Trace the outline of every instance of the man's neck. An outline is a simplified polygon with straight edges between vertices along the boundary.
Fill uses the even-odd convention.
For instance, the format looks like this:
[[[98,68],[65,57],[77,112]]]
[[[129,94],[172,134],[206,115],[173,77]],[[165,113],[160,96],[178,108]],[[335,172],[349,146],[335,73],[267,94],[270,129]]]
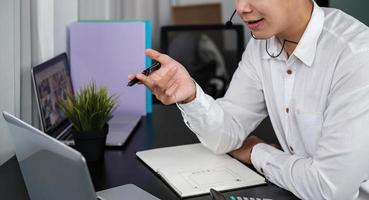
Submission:
[[[285,40],[292,41],[294,42],[286,42],[284,48],[288,56],[289,57],[293,52],[297,46],[296,42],[297,43],[298,43],[302,37],[308,25],[312,15],[314,5],[313,2],[309,1],[308,3],[300,8],[301,12],[296,12],[298,13],[302,13],[296,17],[294,21],[285,33],[278,34],[277,37],[282,43]]]

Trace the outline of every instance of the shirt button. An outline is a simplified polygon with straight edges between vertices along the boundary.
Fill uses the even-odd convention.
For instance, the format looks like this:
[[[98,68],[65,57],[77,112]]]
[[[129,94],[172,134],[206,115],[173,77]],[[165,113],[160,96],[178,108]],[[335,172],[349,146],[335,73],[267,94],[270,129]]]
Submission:
[[[290,69],[288,69],[287,72],[288,75],[290,75],[294,72]]]
[[[286,113],[289,113],[289,108],[288,107],[285,109]]]
[[[292,154],[293,152],[294,154],[294,150],[290,145],[289,148]]]

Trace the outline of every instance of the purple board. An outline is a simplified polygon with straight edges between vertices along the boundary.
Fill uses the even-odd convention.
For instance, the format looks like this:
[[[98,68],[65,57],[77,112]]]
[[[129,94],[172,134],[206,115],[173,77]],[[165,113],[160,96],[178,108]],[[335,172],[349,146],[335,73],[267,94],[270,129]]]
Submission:
[[[118,113],[140,115],[146,115],[146,92],[145,87],[141,86],[127,87],[126,85],[128,81],[127,76],[130,73],[139,72],[144,70],[146,61],[145,52],[145,22],[78,22],[70,25],[70,53],[71,73],[74,90],[77,92],[81,86],[83,86],[94,80],[98,86],[104,85],[108,87],[110,94],[119,94],[118,98],[119,106],[115,112]]]

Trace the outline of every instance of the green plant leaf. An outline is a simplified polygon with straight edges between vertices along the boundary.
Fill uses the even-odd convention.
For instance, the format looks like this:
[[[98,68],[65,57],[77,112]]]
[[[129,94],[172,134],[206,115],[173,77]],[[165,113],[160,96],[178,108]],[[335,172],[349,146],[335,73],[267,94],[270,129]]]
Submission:
[[[114,94],[109,97],[107,88],[104,86],[97,89],[96,84],[93,80],[93,82],[85,86],[81,87],[77,94],[75,98],[69,95],[68,94],[66,102],[59,102],[60,106],[67,117],[72,123],[74,128],[80,132],[86,132],[96,130],[101,130],[107,122],[111,117],[113,112],[117,106],[117,100],[118,96]]]

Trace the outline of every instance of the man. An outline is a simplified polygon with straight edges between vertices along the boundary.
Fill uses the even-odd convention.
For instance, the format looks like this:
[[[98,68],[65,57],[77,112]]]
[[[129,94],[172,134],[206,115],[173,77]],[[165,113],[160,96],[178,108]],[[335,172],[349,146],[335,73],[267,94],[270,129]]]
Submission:
[[[147,77],[141,74],[129,75],[130,79],[136,77],[152,91],[155,96],[165,104],[177,103],[188,127],[197,135],[202,144],[217,153],[230,153],[243,162],[251,164],[270,181],[304,199],[369,199],[369,160],[368,156],[369,150],[369,29],[363,24],[339,10],[318,7],[312,0],[235,0],[236,8],[240,17],[248,26],[255,38],[250,40],[232,80],[228,90],[224,97],[216,100],[205,94],[202,90],[191,78],[183,66],[166,55],[148,49],[146,54],[162,63],[161,69]],[[278,139],[281,145],[281,149],[265,143],[257,137],[249,135],[268,114]]]

